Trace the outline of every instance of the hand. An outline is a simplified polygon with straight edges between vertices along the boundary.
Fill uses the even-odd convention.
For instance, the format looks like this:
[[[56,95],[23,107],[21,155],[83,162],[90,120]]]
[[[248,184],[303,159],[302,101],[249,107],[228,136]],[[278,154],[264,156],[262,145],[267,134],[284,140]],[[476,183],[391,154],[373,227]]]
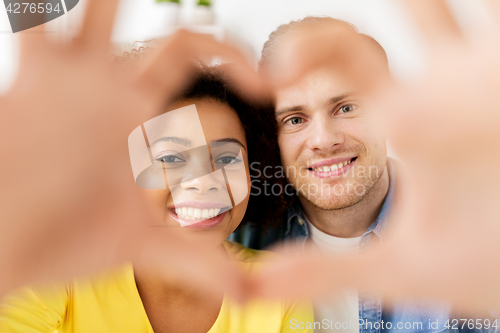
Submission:
[[[171,277],[196,283],[215,291],[239,289],[239,273],[217,255],[207,253],[190,243],[174,230],[148,227],[161,220],[148,205],[133,180],[127,148],[127,137],[135,127],[158,114],[164,104],[187,80],[197,57],[218,56],[235,64],[231,76],[238,87],[252,97],[265,92],[260,80],[239,50],[228,44],[216,42],[213,38],[182,31],[167,39],[139,65],[128,72],[110,63],[110,36],[118,0],[89,0],[82,30],[70,44],[50,43],[43,34],[43,26],[21,34],[21,59],[19,74],[11,91],[0,99],[1,120],[0,127],[0,153],[2,160],[0,167],[0,269],[2,273],[0,292],[35,281],[66,277],[76,274],[85,274],[129,260],[139,260],[141,264],[165,267]]]
[[[495,15],[495,26],[483,30],[481,35],[471,41],[460,31],[444,1],[438,0],[408,1],[410,11],[430,46],[430,65],[428,71],[419,81],[409,85],[400,84],[378,75],[379,71],[365,72],[363,77],[355,72],[352,78],[365,80],[374,93],[374,102],[377,106],[378,125],[385,129],[403,162],[407,174],[399,176],[398,181],[404,191],[397,196],[388,232],[382,243],[359,255],[322,257],[309,250],[300,258],[286,258],[278,263],[273,263],[263,270],[254,285],[254,294],[265,297],[319,295],[348,286],[357,286],[363,289],[383,292],[386,297],[438,298],[452,301],[464,308],[473,310],[500,307],[500,241],[499,175],[500,109],[500,7],[497,1],[490,1],[492,11]],[[313,38],[328,37],[329,43],[316,43],[316,53],[306,55],[311,38],[296,41],[287,66],[296,70],[288,73],[287,80],[294,80],[312,68],[331,64],[328,59],[336,61],[335,66],[342,67],[348,59],[345,54],[356,54],[358,44],[346,33],[324,29],[309,32]]]

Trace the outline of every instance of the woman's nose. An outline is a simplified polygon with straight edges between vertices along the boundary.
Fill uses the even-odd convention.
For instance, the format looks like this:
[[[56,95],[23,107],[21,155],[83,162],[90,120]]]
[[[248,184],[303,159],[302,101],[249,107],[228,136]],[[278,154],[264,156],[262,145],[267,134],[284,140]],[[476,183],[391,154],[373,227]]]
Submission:
[[[217,191],[222,189],[225,183],[224,178],[221,171],[216,171],[197,178],[192,179],[188,181],[182,182],[180,186],[183,190],[194,191],[200,194],[206,194],[210,191]]]

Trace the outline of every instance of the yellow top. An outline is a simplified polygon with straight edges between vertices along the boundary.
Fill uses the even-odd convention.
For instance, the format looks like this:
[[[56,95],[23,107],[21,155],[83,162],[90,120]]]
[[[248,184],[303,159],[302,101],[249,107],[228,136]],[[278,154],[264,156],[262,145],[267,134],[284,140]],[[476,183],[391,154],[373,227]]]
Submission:
[[[152,333],[153,330],[147,316],[137,289],[131,264],[125,265],[117,270],[103,274],[95,278],[79,280],[68,285],[55,285],[42,291],[26,288],[7,296],[0,306],[0,332],[32,333],[36,332],[53,333],[100,333]],[[312,306],[306,303],[256,300],[244,305],[237,304],[224,296],[219,315],[208,333],[241,333],[313,332],[307,329],[298,329],[298,323],[313,322]],[[248,269],[254,269],[262,259],[256,256],[258,252],[235,243],[225,242],[225,246],[231,258],[242,263]]]

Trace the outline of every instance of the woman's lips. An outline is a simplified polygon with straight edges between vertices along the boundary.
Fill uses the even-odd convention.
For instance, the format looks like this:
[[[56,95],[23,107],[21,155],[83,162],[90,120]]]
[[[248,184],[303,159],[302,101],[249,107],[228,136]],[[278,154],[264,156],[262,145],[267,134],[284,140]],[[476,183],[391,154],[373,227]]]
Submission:
[[[183,201],[181,202],[177,202],[173,205],[171,207],[179,208],[186,207],[201,208],[199,209],[210,208],[224,208],[228,206],[229,205],[218,201]]]
[[[230,208],[226,206],[219,208],[198,208],[191,206],[186,206],[174,208],[174,206],[170,206],[168,210],[170,214],[182,227],[203,228],[210,228],[215,226],[219,224],[225,217],[227,212]]]
[[[210,219],[202,220],[199,221],[185,226],[186,228],[197,229],[207,229],[212,228],[218,225],[222,222],[229,211],[226,210],[226,211],[219,215]]]
[[[218,215],[222,212],[224,208],[202,208],[188,207],[184,207],[174,208],[176,215],[187,220],[206,219],[212,218]]]

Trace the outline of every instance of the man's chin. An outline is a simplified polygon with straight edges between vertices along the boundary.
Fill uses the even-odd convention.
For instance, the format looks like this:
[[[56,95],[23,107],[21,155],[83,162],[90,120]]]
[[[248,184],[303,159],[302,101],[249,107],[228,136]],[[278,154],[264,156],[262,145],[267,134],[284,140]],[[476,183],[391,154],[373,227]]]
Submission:
[[[335,198],[319,196],[314,196],[306,197],[301,194],[301,199],[306,200],[312,205],[322,210],[339,210],[343,209],[348,208],[355,205],[360,202],[364,197],[355,195],[335,197]]]
[[[374,183],[370,182],[367,184],[361,182],[348,179],[334,184],[326,184],[323,181],[321,185],[313,184],[309,184],[302,186],[300,193],[301,201],[305,200],[316,207],[325,210],[335,210],[344,209],[355,205],[358,203],[367,195]]]

